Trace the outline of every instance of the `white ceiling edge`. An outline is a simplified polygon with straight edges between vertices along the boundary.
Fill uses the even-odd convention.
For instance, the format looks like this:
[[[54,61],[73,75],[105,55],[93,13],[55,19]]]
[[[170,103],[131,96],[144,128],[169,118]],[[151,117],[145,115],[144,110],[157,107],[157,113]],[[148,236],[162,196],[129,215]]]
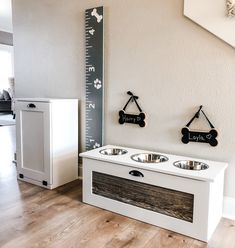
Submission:
[[[184,15],[196,23],[233,47],[235,47],[235,37],[234,33],[235,27],[235,17],[227,17],[226,1],[224,0],[184,0]]]
[[[10,32],[11,33],[13,32],[12,21],[12,5],[11,0],[0,0],[0,31]]]

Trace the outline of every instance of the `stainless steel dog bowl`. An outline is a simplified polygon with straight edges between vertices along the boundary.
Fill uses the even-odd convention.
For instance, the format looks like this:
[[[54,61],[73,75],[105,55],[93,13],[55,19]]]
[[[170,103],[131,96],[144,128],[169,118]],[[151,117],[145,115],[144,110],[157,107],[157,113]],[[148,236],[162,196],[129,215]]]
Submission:
[[[131,156],[131,159],[137,162],[146,163],[159,163],[168,161],[168,158],[165,156],[159,154],[151,153],[143,153],[139,154],[135,154]]]
[[[117,155],[123,155],[127,153],[127,150],[116,148],[107,148],[100,151],[100,153],[104,155],[110,155],[108,156]]]
[[[177,161],[173,163],[173,165],[179,168],[189,170],[204,170],[209,168],[210,167],[206,164],[201,162],[189,160],[184,160],[180,161]]]

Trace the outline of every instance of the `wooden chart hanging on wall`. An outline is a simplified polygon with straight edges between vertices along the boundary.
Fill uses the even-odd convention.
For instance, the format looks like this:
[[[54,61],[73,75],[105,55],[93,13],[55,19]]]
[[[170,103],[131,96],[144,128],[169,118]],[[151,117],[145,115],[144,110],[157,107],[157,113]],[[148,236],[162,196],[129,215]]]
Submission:
[[[104,43],[103,38],[104,34],[103,27],[103,7],[96,7],[98,8],[87,9],[85,12],[86,51],[86,150],[90,150],[99,147],[103,145],[103,117],[104,87],[103,69],[104,47]]]

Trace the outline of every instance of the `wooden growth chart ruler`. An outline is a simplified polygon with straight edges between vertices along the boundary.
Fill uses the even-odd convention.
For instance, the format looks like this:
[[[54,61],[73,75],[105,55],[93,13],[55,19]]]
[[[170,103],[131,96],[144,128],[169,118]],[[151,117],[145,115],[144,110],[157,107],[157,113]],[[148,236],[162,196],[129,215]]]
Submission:
[[[86,49],[86,150],[90,150],[99,147],[103,145],[103,102],[104,92],[103,69],[103,39],[103,7],[96,7],[98,8],[87,9],[85,12],[85,27]]]

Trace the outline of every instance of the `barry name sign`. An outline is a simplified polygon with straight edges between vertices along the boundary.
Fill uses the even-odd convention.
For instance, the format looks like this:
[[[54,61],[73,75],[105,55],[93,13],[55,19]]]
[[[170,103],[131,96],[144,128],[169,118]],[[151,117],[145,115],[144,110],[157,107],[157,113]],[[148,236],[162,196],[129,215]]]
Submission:
[[[145,120],[144,122],[145,116],[145,114],[141,112],[139,115],[129,114],[128,114],[124,112],[126,111],[122,110],[120,111],[119,112],[119,123],[121,124],[128,123],[137,124],[141,127],[144,127],[145,125]]]

